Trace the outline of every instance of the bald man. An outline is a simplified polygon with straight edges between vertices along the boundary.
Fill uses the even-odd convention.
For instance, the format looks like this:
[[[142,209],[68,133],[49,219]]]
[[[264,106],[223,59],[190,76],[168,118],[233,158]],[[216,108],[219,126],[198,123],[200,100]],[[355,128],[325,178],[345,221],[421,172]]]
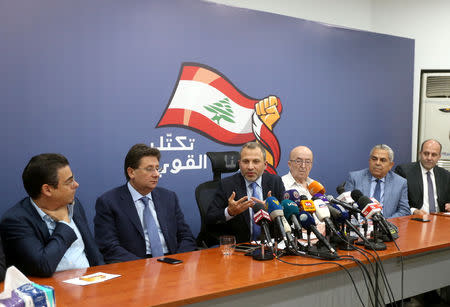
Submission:
[[[442,146],[437,140],[429,139],[422,143],[420,152],[419,161],[400,165],[395,170],[396,173],[407,179],[409,204],[411,208],[411,213],[423,215],[432,212],[439,212],[450,211],[450,172],[436,165],[441,157]]]
[[[289,173],[283,176],[282,180],[286,190],[294,189],[298,191],[302,195],[306,195],[310,200],[312,196],[308,190],[308,184],[315,180],[309,178],[309,174],[312,168],[313,160],[313,153],[308,147],[304,146],[298,146],[291,150],[289,157],[288,165],[289,169]]]

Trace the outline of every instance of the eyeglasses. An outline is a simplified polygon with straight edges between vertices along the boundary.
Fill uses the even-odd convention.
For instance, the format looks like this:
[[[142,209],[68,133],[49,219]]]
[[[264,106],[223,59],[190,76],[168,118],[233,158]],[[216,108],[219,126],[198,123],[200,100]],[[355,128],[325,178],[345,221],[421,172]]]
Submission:
[[[139,169],[143,170],[149,173],[153,173],[151,172],[155,171],[159,173],[161,173],[161,172],[163,169],[159,167],[158,168],[154,167],[148,167],[144,168],[136,168]]]
[[[312,162],[311,160],[295,159],[297,160],[289,160],[289,161],[294,163],[298,165],[302,165],[305,164],[305,166],[309,166],[313,163]]]
[[[74,176],[72,177],[63,183],[64,185],[69,186],[73,188],[76,184],[76,181]]]

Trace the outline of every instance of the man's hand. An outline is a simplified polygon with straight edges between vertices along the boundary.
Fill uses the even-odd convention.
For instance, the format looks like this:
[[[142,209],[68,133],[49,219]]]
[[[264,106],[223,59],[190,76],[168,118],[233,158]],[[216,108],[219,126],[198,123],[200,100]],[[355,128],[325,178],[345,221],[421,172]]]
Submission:
[[[261,203],[259,204],[265,205],[265,200],[261,200],[257,198],[253,197],[251,197],[251,200],[256,203]],[[267,197],[271,197],[271,191],[269,191],[267,195]]]
[[[241,213],[254,205],[254,201],[253,200],[249,200],[247,196],[245,196],[238,200],[234,200],[236,194],[234,191],[229,198],[228,201],[228,207],[227,209],[230,216],[235,216]]]
[[[446,203],[445,206],[445,211],[450,212],[450,203]]]
[[[274,123],[278,121],[280,117],[279,113],[277,109],[278,102],[278,98],[275,96],[269,96],[255,104],[255,107],[256,113],[260,118],[263,123],[271,130]]]
[[[52,210],[41,208],[43,212],[44,212],[51,217],[54,221],[58,222],[59,221],[64,221],[68,223],[70,223],[69,215],[67,206],[63,206],[56,209]]]
[[[429,213],[423,210],[417,209],[413,211],[413,214],[416,215],[426,215]]]

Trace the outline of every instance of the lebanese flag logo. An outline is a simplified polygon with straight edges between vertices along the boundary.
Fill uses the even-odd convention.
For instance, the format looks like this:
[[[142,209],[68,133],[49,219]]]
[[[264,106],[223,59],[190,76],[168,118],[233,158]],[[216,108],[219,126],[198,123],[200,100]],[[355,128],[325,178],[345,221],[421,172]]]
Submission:
[[[247,142],[256,140],[265,148],[268,165],[266,170],[271,173],[275,173],[280,159],[280,150],[279,143],[272,130],[274,126],[279,119],[282,108],[279,98],[272,95],[262,99],[255,99],[241,92],[236,86],[217,70],[202,64],[194,63],[183,63],[171,98],[161,118],[156,127],[174,126],[187,128],[198,132],[217,142],[229,145],[241,145]]]

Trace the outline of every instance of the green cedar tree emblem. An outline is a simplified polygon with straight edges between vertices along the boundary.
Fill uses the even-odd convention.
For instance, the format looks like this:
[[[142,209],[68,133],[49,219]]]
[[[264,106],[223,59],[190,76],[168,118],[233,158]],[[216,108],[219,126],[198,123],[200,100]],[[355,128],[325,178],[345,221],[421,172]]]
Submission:
[[[216,102],[208,106],[203,106],[206,110],[215,114],[210,120],[217,121],[218,126],[219,124],[220,126],[220,120],[223,119],[231,123],[235,123],[235,121],[231,118],[234,118],[233,113],[229,100],[229,98],[225,98],[217,102]]]

